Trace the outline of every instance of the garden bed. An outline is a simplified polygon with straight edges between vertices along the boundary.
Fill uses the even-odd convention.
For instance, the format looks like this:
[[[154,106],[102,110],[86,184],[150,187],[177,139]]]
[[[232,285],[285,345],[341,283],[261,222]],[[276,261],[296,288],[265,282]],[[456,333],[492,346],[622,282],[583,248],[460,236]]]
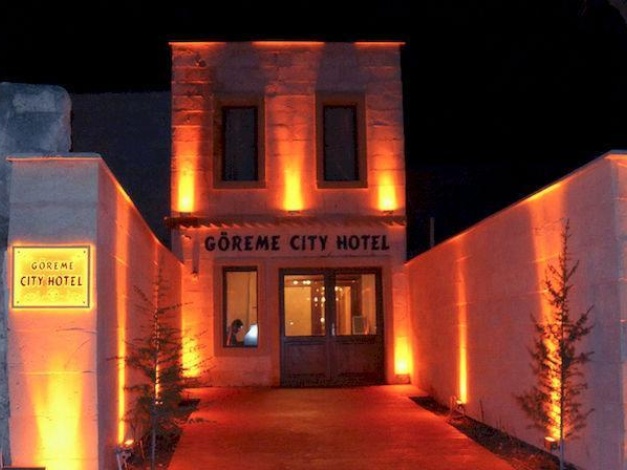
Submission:
[[[538,448],[487,425],[479,422],[461,413],[451,414],[451,410],[430,397],[410,397],[413,401],[423,408],[447,419],[449,424],[494,454],[505,460],[517,470],[559,470],[559,460],[557,456]],[[574,466],[566,465],[566,470],[577,470]]]

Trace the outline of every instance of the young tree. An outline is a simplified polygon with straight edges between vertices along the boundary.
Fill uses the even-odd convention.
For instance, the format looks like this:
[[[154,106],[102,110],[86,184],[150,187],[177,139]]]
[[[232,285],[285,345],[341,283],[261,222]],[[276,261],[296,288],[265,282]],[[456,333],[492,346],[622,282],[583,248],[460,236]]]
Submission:
[[[552,437],[558,441],[560,470],[564,470],[565,441],[578,437],[578,432],[585,427],[587,418],[593,409],[587,409],[581,401],[581,394],[587,387],[581,367],[591,359],[592,351],[578,352],[578,344],[590,332],[593,326],[588,323],[591,307],[574,319],[570,309],[570,295],[572,287],[572,279],[578,267],[579,262],[573,262],[569,251],[570,225],[567,219],[561,233],[561,250],[556,267],[550,264],[544,283],[547,299],[551,309],[547,317],[541,320],[533,319],[536,336],[530,353],[532,362],[531,367],[536,379],[536,384],[523,394],[516,397],[518,403],[533,423],[530,427],[535,427],[545,432],[549,431]]]
[[[180,427],[186,420],[189,410],[180,406],[183,399],[183,393],[186,388],[200,385],[196,381],[185,377],[186,370],[182,362],[183,339],[178,323],[180,304],[165,305],[165,287],[163,279],[160,274],[151,297],[138,288],[134,289],[140,300],[139,308],[145,314],[139,329],[140,334],[127,343],[127,352],[123,359],[127,367],[139,373],[138,379],[126,388],[134,396],[134,402],[128,412],[127,421],[132,422],[135,428],[142,432],[148,432],[151,470],[155,469],[156,452],[158,441],[166,442],[179,433]]]

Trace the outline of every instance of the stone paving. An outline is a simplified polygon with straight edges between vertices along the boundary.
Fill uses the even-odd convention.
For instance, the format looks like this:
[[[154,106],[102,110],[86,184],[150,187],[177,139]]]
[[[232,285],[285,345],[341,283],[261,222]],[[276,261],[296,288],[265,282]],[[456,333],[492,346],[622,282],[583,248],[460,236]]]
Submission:
[[[446,423],[445,419],[422,408],[409,398],[423,394],[411,385],[386,385],[382,386],[345,388],[207,388],[192,390],[190,398],[201,399],[198,408],[189,419],[200,419],[186,425],[168,470],[226,469],[321,469],[364,470],[368,469],[471,470],[513,470],[513,467]]]

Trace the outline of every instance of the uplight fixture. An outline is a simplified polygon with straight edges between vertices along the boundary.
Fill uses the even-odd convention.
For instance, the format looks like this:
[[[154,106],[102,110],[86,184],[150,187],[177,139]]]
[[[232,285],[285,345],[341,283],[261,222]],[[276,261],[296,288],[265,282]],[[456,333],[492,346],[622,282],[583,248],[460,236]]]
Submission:
[[[558,449],[559,448],[559,444],[556,439],[551,436],[546,436],[544,439],[544,446],[546,450],[550,451],[554,451]]]

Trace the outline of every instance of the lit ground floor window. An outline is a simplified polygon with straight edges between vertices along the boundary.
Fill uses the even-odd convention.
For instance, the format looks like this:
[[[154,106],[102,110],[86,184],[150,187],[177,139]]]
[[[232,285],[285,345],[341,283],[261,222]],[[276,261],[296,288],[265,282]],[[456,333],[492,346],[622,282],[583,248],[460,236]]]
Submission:
[[[234,347],[257,346],[258,340],[258,308],[257,268],[253,267],[225,267],[223,271],[224,301],[224,345],[228,347]]]

